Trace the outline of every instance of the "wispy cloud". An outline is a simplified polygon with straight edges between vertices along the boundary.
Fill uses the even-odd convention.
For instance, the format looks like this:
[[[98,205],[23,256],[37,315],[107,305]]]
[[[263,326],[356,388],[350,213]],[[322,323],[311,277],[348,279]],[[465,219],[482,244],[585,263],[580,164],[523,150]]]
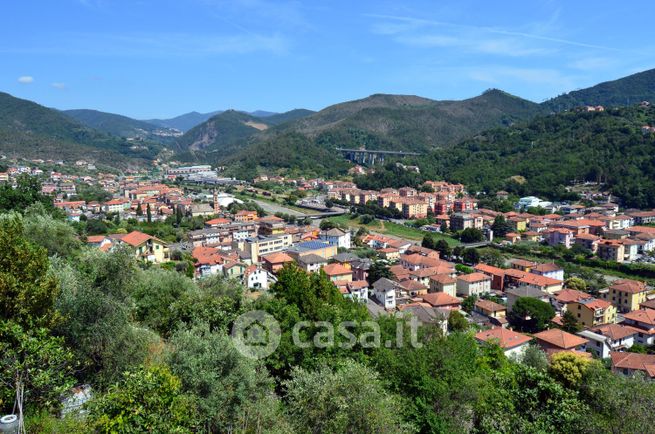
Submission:
[[[373,30],[383,34],[398,34],[412,29],[429,28],[438,28],[454,30],[463,30],[526,39],[579,47],[615,51],[615,48],[562,38],[554,37],[542,34],[511,30],[494,27],[469,25],[465,24],[455,23],[404,16],[377,14],[364,14],[368,17],[391,21],[393,24],[375,24]],[[404,26],[400,26],[396,23],[404,23]]]
[[[50,85],[54,88],[62,90],[62,89],[66,89],[66,84],[62,82],[54,82]]]
[[[290,46],[290,41],[282,35],[276,34],[249,34],[227,35],[172,33],[141,33],[120,35],[108,34],[74,34],[60,35],[58,40],[38,46],[26,47],[4,46],[0,45],[0,52],[5,53],[36,54],[67,54],[103,56],[179,57],[194,56],[210,56],[230,54],[245,54],[259,52],[266,52],[276,54],[283,54],[287,52]]]
[[[22,76],[18,77],[17,81],[22,84],[30,84],[34,82],[34,78],[31,76],[25,75],[27,76]]]

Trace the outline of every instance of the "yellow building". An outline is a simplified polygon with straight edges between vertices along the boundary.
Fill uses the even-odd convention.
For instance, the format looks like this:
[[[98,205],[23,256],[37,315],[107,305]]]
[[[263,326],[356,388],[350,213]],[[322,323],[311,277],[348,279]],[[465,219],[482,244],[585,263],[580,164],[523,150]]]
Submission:
[[[601,240],[598,244],[598,248],[597,253],[598,257],[606,261],[622,262],[624,261],[625,249],[624,245],[618,240]]]
[[[129,245],[134,249],[135,255],[138,259],[156,263],[162,263],[169,260],[169,250],[165,242],[147,234],[138,231],[134,231],[124,235],[112,235],[111,238],[116,239],[119,243],[123,243]]]
[[[616,322],[617,309],[611,304],[603,300],[593,298],[589,298],[571,302],[566,305],[566,310],[572,313],[576,318],[579,324],[585,327],[593,327],[598,325],[614,323]]]
[[[648,290],[644,282],[627,279],[621,279],[616,281],[606,290],[602,291],[601,294],[602,298],[612,304],[621,312],[628,312],[640,309],[640,304],[646,301]]]

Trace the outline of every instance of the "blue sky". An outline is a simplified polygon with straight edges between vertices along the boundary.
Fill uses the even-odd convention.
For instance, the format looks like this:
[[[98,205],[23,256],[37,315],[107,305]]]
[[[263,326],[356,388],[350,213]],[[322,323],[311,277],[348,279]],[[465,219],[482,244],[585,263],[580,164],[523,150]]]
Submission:
[[[538,102],[561,93],[655,67],[655,1],[411,1],[395,2],[381,1],[149,0],[8,0],[0,3],[0,90],[56,108],[92,108],[140,118],[169,117],[194,110],[203,112],[225,109],[284,111],[300,107],[318,110],[328,105],[377,93],[415,94],[435,99],[464,99],[495,87]]]

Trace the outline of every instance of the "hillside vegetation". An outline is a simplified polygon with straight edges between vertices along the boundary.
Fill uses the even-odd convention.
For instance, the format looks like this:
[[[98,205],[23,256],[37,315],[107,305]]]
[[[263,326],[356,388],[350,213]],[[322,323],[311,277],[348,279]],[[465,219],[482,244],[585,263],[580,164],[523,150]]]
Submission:
[[[429,178],[441,178],[466,184],[471,191],[488,191],[507,190],[521,195],[534,194],[554,199],[566,197],[565,187],[575,180],[605,183],[613,193],[624,199],[626,205],[645,208],[655,206],[655,135],[642,133],[642,126],[655,124],[655,108],[630,107],[610,109],[603,112],[569,112],[556,115],[539,117],[528,123],[503,129],[499,128],[488,131],[449,149],[436,151],[416,162],[421,166],[423,176]],[[525,179],[524,183],[514,181],[511,177],[521,177]]]
[[[67,110],[62,112],[80,123],[86,126],[107,134],[128,138],[138,138],[156,141],[163,143],[172,143],[175,139],[171,136],[165,136],[156,133],[174,133],[172,129],[157,126],[144,121],[133,119],[126,116],[94,110],[81,109],[75,110]]]
[[[125,165],[136,162],[131,159],[152,158],[160,149],[154,144],[141,143],[138,148],[121,138],[109,136],[84,126],[58,111],[44,107],[33,102],[17,98],[5,93],[0,92],[0,151],[8,157],[43,158],[70,160],[80,158],[117,165]]]
[[[601,105],[609,107],[632,105],[640,102],[644,100],[655,102],[655,68],[612,81],[604,82],[589,88],[573,91],[559,96],[543,103],[543,107],[556,112],[570,109],[575,107],[589,105]]]

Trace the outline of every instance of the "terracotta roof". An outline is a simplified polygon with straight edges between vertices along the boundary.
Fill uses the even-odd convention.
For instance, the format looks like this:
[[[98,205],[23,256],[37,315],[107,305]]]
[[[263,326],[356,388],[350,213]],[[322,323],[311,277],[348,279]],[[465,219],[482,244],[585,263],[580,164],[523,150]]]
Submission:
[[[442,292],[434,292],[436,293],[431,293],[420,296],[425,302],[430,304],[430,305],[435,307],[448,305],[459,304],[462,302],[459,298],[453,297],[446,293]]]
[[[339,263],[332,263],[334,264],[329,264],[323,267],[323,271],[329,276],[337,276],[349,274],[352,274],[352,270]]]
[[[635,328],[619,324],[607,324],[599,326],[590,329],[592,332],[597,333],[610,338],[613,340],[619,340],[636,334],[640,331]]]
[[[535,286],[544,287],[548,286],[561,285],[563,281],[556,279],[550,278],[545,276],[529,273],[519,279],[520,282]]]
[[[652,300],[647,300],[639,304],[642,309],[645,308],[651,309],[655,310],[655,299],[650,299]]]
[[[510,261],[511,264],[523,267],[532,267],[536,265],[536,263],[534,262],[522,259],[514,259]]]
[[[637,310],[624,314],[624,318],[629,319],[636,322],[639,322],[650,325],[655,325],[655,310],[651,309],[644,309],[642,310]]]
[[[502,349],[510,349],[527,343],[532,340],[529,336],[507,329],[498,327],[479,332],[474,336],[478,341],[485,342],[496,342]]]
[[[454,284],[456,283],[456,279],[447,274],[438,274],[430,276],[430,281],[434,281],[443,285],[450,284]]]
[[[472,283],[488,280],[490,280],[489,276],[483,273],[477,272],[474,273],[466,274],[458,276],[457,279],[465,282]]]
[[[533,270],[535,270],[543,273],[548,272],[550,272],[562,270],[562,267],[561,267],[554,263],[542,263],[544,264],[539,264],[533,267]]]
[[[93,244],[102,242],[106,237],[105,235],[91,235],[87,237],[87,243],[91,243]]]
[[[567,304],[568,303],[585,299],[592,297],[590,294],[580,291],[572,289],[564,289],[559,291],[554,294],[556,299],[558,302]]]
[[[496,303],[490,300],[481,299],[477,299],[475,303],[475,306],[488,311],[495,312],[507,310],[505,306],[498,303]]]
[[[538,340],[563,349],[571,349],[589,342],[585,339],[559,329],[550,329],[533,335]]]
[[[621,279],[613,282],[610,288],[623,292],[625,292],[633,294],[643,292],[647,290],[646,286],[644,282],[628,279]]]
[[[488,274],[502,276],[504,276],[506,270],[489,265],[482,263],[475,265],[474,268],[475,270],[481,272]]]
[[[655,355],[623,352],[611,352],[610,355],[613,369],[626,369],[644,371],[650,378],[655,378]]]
[[[126,235],[121,238],[121,241],[126,243],[134,247],[136,247],[151,239],[154,239],[161,242],[161,241],[150,235],[137,231],[133,231]]]
[[[262,257],[261,259],[269,263],[274,264],[293,262],[294,260],[292,257],[285,253],[281,252],[276,252],[278,253],[273,253]]]

